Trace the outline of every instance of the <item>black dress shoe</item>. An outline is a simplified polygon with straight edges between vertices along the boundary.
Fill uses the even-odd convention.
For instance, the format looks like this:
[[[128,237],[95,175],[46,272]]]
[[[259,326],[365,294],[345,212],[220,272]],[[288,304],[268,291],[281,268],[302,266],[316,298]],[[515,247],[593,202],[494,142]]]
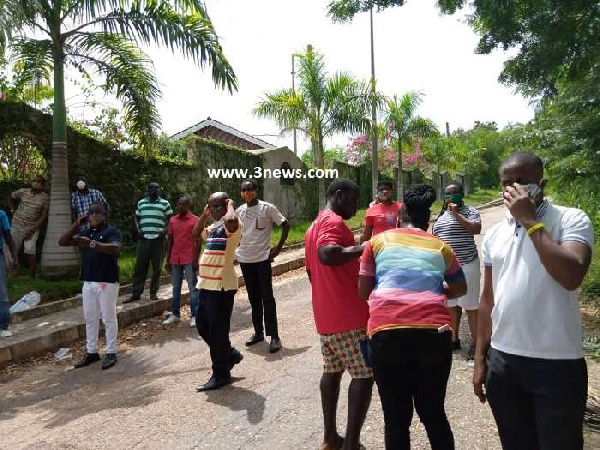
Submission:
[[[229,361],[229,369],[231,370],[234,366],[238,364],[243,360],[244,356],[236,349],[232,349],[232,350]]]
[[[251,338],[246,341],[245,344],[248,347],[260,342],[264,341],[264,334],[260,334],[254,333],[251,337]]]
[[[273,337],[271,340],[269,347],[269,352],[271,353],[275,353],[282,349],[282,345],[280,339],[278,338]]]
[[[149,298],[151,301],[158,300],[158,296],[155,294],[151,294]]]
[[[117,360],[117,355],[114,353],[107,353],[103,361],[102,366],[102,370],[104,370],[108,369],[112,367],[116,364]]]
[[[223,378],[217,378],[213,376],[208,382],[204,384],[197,387],[197,392],[203,392],[207,391],[216,390],[222,387],[231,383],[231,377]]]
[[[86,353],[82,359],[74,365],[75,370],[76,369],[85,367],[95,362],[100,361],[100,355],[97,353]]]
[[[129,303],[131,302],[140,300],[140,297],[138,296],[132,296],[125,299],[124,299],[122,303]]]

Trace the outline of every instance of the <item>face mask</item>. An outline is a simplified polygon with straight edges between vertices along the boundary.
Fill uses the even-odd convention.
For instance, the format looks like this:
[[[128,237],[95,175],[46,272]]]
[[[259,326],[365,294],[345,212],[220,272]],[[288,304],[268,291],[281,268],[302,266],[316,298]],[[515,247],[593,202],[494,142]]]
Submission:
[[[444,201],[446,204],[451,203],[457,204],[458,205],[462,205],[463,201],[463,195],[461,194],[445,194],[444,197]]]
[[[386,190],[381,190],[377,192],[377,196],[380,201],[384,201],[388,199],[390,197],[391,193],[390,191]]]
[[[242,191],[241,193],[241,197],[243,198],[246,203],[248,203],[256,199],[257,195],[256,191]]]
[[[83,190],[85,188],[86,184],[84,181],[80,180],[76,183],[76,185],[79,190]]]

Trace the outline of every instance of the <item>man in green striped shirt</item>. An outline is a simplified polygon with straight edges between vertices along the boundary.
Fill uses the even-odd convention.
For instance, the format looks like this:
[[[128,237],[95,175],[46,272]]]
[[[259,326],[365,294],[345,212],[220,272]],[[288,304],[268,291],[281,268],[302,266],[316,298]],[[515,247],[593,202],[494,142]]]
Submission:
[[[150,286],[150,300],[156,300],[160,282],[160,278],[165,247],[165,238],[169,217],[174,214],[170,204],[167,200],[160,197],[160,186],[154,182],[148,185],[148,196],[138,202],[135,221],[138,237],[136,252],[136,265],[133,277],[131,298],[127,302],[139,300],[144,289],[145,282],[150,264],[152,265],[152,276]]]

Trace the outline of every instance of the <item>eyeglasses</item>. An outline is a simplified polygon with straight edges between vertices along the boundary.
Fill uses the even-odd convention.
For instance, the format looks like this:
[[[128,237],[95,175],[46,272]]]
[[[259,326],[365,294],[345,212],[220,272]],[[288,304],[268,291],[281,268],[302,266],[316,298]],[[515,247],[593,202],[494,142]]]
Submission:
[[[208,209],[212,210],[217,211],[217,212],[223,209],[225,207],[222,205],[213,205],[208,207],[210,208]]]
[[[253,192],[257,190],[257,188],[253,187],[249,187],[245,188],[243,188],[242,187],[241,192]]]

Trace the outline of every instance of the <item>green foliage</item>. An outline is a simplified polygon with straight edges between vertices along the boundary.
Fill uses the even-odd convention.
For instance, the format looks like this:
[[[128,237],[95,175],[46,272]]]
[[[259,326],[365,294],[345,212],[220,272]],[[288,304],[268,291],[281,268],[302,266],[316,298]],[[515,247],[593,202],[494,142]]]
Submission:
[[[390,7],[401,6],[405,3],[405,0],[333,0],[328,4],[327,11],[332,20],[336,22],[344,22],[351,21],[357,13],[369,11],[371,8],[375,8],[378,12]]]
[[[413,147],[415,140],[420,139],[433,137],[439,133],[434,123],[429,119],[418,116],[416,112],[422,101],[423,94],[414,91],[410,91],[399,97],[395,95],[392,98],[386,99],[384,112],[385,116],[384,121],[389,131],[392,141],[392,146],[397,152],[397,170],[398,178],[397,183],[398,199],[402,198],[404,190],[404,185],[402,169],[403,169],[403,160],[402,155],[403,151]]]
[[[224,55],[215,30],[202,2],[194,0],[172,2],[157,0],[140,1],[136,0],[120,1],[104,0],[54,2],[56,6],[50,7],[45,2],[0,0],[0,55],[8,54],[21,70],[21,79],[28,83],[48,76],[56,68],[63,77],[63,64],[79,70],[84,76],[99,75],[105,80],[104,88],[122,101],[124,121],[129,133],[149,156],[155,148],[160,119],[156,105],[160,97],[160,91],[151,62],[138,45],[162,45],[179,51],[202,67],[210,63],[214,84],[231,92],[237,89],[237,81],[233,70]],[[62,88],[55,93],[55,105],[64,105],[64,92]],[[56,114],[65,114],[60,107]]]
[[[19,180],[30,179],[37,175],[47,175],[48,165],[39,148],[27,137],[15,135],[11,135],[0,140],[0,180]]]
[[[596,0],[559,1],[517,0],[502,1],[488,0],[469,2],[462,0],[438,0],[438,4],[443,12],[451,14],[464,7],[475,6],[469,22],[480,36],[477,52],[487,54],[497,48],[506,49],[513,47],[518,49],[518,54],[507,61],[500,76],[502,82],[517,85],[520,90],[529,95],[551,96],[557,93],[560,83],[575,81],[585,76],[598,60],[600,55],[600,3]]]
[[[316,157],[316,166],[323,167],[324,161],[324,138],[339,132],[364,132],[370,128],[369,110],[373,99],[370,85],[355,79],[348,74],[337,73],[330,77],[325,70],[324,56],[309,46],[306,52],[298,56],[299,65],[298,74],[299,86],[297,90],[285,89],[270,93],[266,93],[254,109],[255,116],[274,119],[285,133],[296,129],[304,133],[311,141],[313,153]]]

